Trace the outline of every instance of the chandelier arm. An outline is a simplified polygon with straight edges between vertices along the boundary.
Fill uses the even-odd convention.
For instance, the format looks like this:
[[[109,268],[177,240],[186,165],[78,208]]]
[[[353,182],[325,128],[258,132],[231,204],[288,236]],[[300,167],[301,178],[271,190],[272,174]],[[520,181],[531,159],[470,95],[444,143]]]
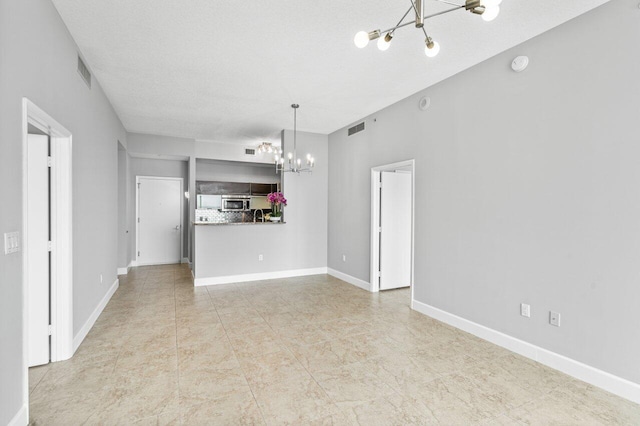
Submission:
[[[438,16],[464,8],[466,6],[457,6],[457,7],[449,9],[436,13],[430,15],[426,15],[424,18],[425,20]],[[415,23],[415,20],[413,20],[382,31],[381,30],[381,34],[389,32]]]
[[[424,26],[420,29],[422,29],[425,36],[425,40],[429,39],[429,37],[424,27]]]
[[[460,5],[446,0],[435,0],[435,1],[450,5],[460,7],[465,7],[464,5]]]
[[[398,22],[397,24],[392,31],[389,32],[392,34],[393,34],[395,30],[395,29],[399,28],[400,24],[402,23],[409,13],[413,8],[413,7],[414,6],[410,7],[409,8]],[[414,20],[413,22],[415,22]]]
[[[462,9],[466,7],[463,5],[455,5],[456,7],[439,12],[429,15],[425,16],[424,18],[425,20],[451,12],[461,9]]]

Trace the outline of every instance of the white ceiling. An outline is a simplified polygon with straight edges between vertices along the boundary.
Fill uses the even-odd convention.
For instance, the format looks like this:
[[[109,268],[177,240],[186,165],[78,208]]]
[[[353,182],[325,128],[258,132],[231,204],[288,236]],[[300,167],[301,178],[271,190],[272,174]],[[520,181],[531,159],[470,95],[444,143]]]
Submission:
[[[246,145],[279,138],[279,130],[293,127],[292,103],[299,103],[298,130],[327,134],[415,93],[608,1],[604,0],[503,0],[500,17],[489,23],[463,10],[430,19],[426,23],[427,30],[441,45],[440,55],[430,59],[424,55],[424,36],[412,26],[398,30],[389,51],[380,52],[372,42],[366,49],[356,49],[352,38],[358,30],[384,29],[394,25],[411,4],[407,1],[369,0],[282,1],[158,0],[53,0],[93,73],[100,83],[128,131],[227,142],[240,142]],[[430,13],[450,6],[427,0],[425,12]]]

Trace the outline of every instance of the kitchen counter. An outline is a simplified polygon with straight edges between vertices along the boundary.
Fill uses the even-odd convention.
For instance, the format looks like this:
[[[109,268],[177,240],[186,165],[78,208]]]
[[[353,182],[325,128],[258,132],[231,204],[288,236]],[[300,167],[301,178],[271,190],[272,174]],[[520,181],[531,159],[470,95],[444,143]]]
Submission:
[[[284,224],[287,222],[273,222],[269,221],[261,222],[217,222],[199,221],[195,221],[191,223],[194,225],[214,225],[218,226],[229,225],[275,225]]]

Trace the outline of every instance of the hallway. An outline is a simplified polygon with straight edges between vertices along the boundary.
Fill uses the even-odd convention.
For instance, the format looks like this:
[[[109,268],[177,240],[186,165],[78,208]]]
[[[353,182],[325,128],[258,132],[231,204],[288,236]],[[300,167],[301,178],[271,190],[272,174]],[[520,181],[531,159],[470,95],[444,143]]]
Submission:
[[[195,288],[186,264],[135,268],[119,279],[121,285],[72,360],[30,369],[31,424],[38,425],[120,424],[162,425],[293,424],[383,425],[390,424],[640,424],[640,406],[617,397],[410,310],[408,289],[372,294],[325,275]]]

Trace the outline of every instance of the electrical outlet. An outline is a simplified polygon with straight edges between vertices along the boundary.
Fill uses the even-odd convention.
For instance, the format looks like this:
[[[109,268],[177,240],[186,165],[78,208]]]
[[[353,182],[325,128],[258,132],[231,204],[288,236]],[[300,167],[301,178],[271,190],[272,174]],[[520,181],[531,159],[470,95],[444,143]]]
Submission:
[[[555,313],[557,312],[550,311],[549,319],[549,323],[554,326],[559,327],[560,327],[560,317],[561,319],[560,313]]]
[[[529,304],[521,303],[520,308],[520,312],[521,316],[529,318],[530,316],[530,306]]]
[[[346,256],[344,253],[342,256],[342,261],[345,262],[346,262]]]
[[[258,259],[259,261],[263,261],[263,255],[261,254],[259,254]]]
[[[8,254],[15,253],[20,251],[19,238],[19,232],[11,232],[9,233],[4,233],[4,239],[5,255]]]

